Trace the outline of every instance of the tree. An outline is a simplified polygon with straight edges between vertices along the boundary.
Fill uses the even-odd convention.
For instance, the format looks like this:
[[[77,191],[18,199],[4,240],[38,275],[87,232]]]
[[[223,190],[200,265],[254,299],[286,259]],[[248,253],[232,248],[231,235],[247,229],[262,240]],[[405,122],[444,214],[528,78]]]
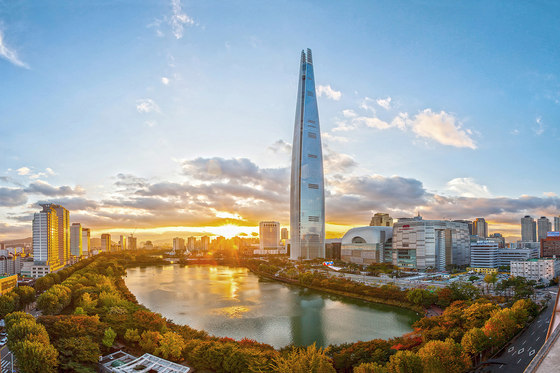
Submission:
[[[447,286],[451,291],[451,298],[454,300],[471,300],[480,297],[480,291],[477,287],[472,284],[466,282],[458,281],[453,283]]]
[[[422,367],[422,363],[418,355],[411,351],[398,351],[396,354],[391,356],[388,364],[387,365],[387,369],[388,373],[422,373],[423,369]]]
[[[7,314],[14,312],[16,309],[16,305],[14,297],[11,296],[11,294],[5,294],[7,295],[0,296],[0,318],[4,318]]]
[[[20,286],[13,290],[19,295],[20,307],[24,308],[35,300],[35,289],[31,287],[27,286]]]
[[[478,328],[482,327],[495,311],[499,309],[499,306],[489,302],[476,302],[471,305],[463,310],[463,317],[465,321],[464,325],[465,329]]]
[[[82,336],[78,337],[70,336],[72,337],[62,338],[55,342],[55,346],[60,354],[63,364],[71,361],[89,365],[97,363],[100,355],[99,345],[93,341],[91,337],[87,336]]]
[[[40,341],[33,341],[25,338],[23,341],[17,343],[17,346],[13,352],[18,364],[18,371],[22,373],[54,373],[57,371],[58,361],[58,352],[50,343],[46,344]]]
[[[30,320],[24,319],[19,322],[12,325],[8,330],[8,347],[12,350],[17,349],[18,342],[27,339],[32,339],[35,341],[47,344],[49,343],[49,337],[46,330],[44,326],[36,323],[35,320]]]
[[[414,289],[407,292],[407,299],[411,302],[417,305],[420,305],[424,307],[428,307],[436,301],[436,295],[428,290],[420,289]]]
[[[135,343],[139,342],[140,338],[140,336],[138,330],[139,329],[127,329],[125,333],[124,338],[126,341]]]
[[[464,351],[472,355],[476,356],[480,354],[488,348],[490,343],[489,339],[481,328],[472,328],[465,333],[462,338],[461,343]]]
[[[460,373],[470,367],[471,363],[470,359],[464,352],[460,344],[456,343],[451,339],[447,339],[446,341],[431,341],[427,343],[418,351],[418,355],[421,359],[424,373]]]
[[[50,275],[46,275],[46,276],[38,278],[35,283],[35,290],[38,292],[44,292],[55,284],[53,277]]]
[[[332,365],[331,361],[322,348],[317,348],[314,342],[314,344],[305,348],[298,348],[294,347],[285,357],[278,357],[274,359],[272,368],[273,372],[282,373],[336,373],[336,371]]]
[[[389,371],[385,367],[377,363],[373,362],[369,363],[363,363],[358,366],[354,367],[353,372],[354,373],[386,373]]]
[[[102,340],[102,344],[107,347],[111,347],[112,346],[117,335],[115,331],[110,327],[109,328],[105,330],[104,335]]]
[[[494,285],[498,280],[497,273],[488,273],[490,274],[486,274],[484,278],[484,282],[488,285],[487,286],[491,284]]]
[[[164,358],[165,359],[177,360],[180,358],[184,348],[185,348],[185,342],[183,338],[178,334],[173,332],[166,332],[159,343],[159,347],[155,349],[155,354]]]
[[[141,336],[139,343],[140,347],[146,352],[153,354],[158,347],[163,337],[159,332],[155,331],[144,331]]]
[[[35,321],[35,318],[31,315],[25,312],[19,311],[15,312],[13,312],[5,316],[4,320],[6,329],[9,330],[14,325],[24,320],[28,320]]]

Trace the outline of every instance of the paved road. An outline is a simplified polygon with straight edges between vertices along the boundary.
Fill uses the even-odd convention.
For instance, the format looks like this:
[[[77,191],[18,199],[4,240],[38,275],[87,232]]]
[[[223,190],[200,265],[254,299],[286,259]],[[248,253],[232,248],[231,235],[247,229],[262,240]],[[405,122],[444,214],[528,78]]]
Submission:
[[[554,294],[549,302],[547,309],[540,314],[525,331],[514,340],[507,345],[500,355],[492,359],[498,363],[483,368],[477,372],[509,373],[523,373],[526,368],[544,343],[552,313],[556,296]]]
[[[0,369],[1,373],[9,373],[16,372],[16,369],[12,370],[12,363],[13,355],[9,350],[5,344],[0,350]]]

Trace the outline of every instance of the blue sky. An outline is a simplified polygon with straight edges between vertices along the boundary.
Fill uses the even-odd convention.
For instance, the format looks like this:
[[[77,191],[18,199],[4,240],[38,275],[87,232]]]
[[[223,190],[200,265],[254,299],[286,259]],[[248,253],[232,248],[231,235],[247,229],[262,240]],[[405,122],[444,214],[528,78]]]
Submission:
[[[367,224],[372,212],[385,211],[398,218],[420,211],[426,218],[488,218],[491,232],[500,231],[513,238],[519,234],[518,219],[524,215],[559,215],[558,182],[560,91],[558,6],[555,2],[429,1],[340,2],[330,1],[166,1],[40,1],[0,1],[0,239],[30,235],[30,217],[38,201],[56,201],[71,207],[73,221],[81,221],[96,231],[127,232],[135,228],[148,237],[207,232],[229,234],[237,229],[219,230],[214,227],[232,224],[242,226],[236,230],[250,232],[259,220],[272,219],[288,224],[288,175],[300,49],[312,48],[319,95],[319,109],[326,157],[328,230],[332,236],[349,226]]]

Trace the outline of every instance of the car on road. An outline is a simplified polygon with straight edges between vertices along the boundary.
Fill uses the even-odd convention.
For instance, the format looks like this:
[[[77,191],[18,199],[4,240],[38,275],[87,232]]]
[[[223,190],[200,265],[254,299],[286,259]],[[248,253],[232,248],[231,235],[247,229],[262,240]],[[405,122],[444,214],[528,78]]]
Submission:
[[[7,337],[4,337],[0,339],[0,343],[1,345],[5,345],[7,343],[8,339]]]

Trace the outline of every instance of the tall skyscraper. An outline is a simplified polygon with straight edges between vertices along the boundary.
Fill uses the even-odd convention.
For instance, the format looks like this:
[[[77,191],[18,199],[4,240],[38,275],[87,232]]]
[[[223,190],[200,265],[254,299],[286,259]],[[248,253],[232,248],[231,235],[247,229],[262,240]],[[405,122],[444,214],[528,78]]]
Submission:
[[[209,249],[210,243],[210,238],[207,236],[202,236],[201,239],[201,250],[206,251],[210,250]]]
[[[385,213],[375,213],[370,222],[370,226],[386,226],[390,227],[393,226],[393,219],[389,214]]]
[[[554,231],[560,231],[560,216],[558,217],[554,217]]]
[[[32,226],[33,234],[33,243],[34,265],[46,265],[50,267],[50,271],[54,271],[63,266],[65,263],[60,263],[59,250],[59,237],[58,226],[59,220],[55,209],[52,204],[40,204],[43,210],[34,214]]]
[[[543,216],[538,219],[537,223],[538,231],[538,242],[542,239],[546,239],[547,237],[547,232],[551,231],[551,225],[550,221],[547,217]]]
[[[182,238],[176,237],[174,238],[173,239],[173,251],[178,252],[176,251],[181,251],[185,250],[185,240]]]
[[[111,251],[111,235],[109,234],[102,234],[101,237],[101,252],[107,252]]]
[[[260,250],[272,249],[277,250],[280,245],[280,223],[273,221],[262,221],[259,225],[259,234]]]
[[[58,244],[59,260],[60,264],[65,265],[67,264],[70,258],[70,224],[69,211],[62,206],[58,205],[52,205],[52,206],[56,212],[58,219]]]
[[[282,228],[281,231],[281,239],[283,240],[287,240],[289,237],[288,233],[288,229],[286,228]]]
[[[294,260],[303,259],[311,259],[319,257],[325,257],[325,210],[323,162],[320,130],[311,50],[307,48],[307,53],[302,51],[301,57],[293,142],[290,193],[290,231],[291,243],[290,258]]]
[[[83,244],[82,227],[80,223],[73,223],[70,228],[70,245],[71,255],[77,257],[81,257],[83,254]]]
[[[536,222],[531,216],[527,215],[522,218],[521,219],[521,234],[522,238],[521,241],[526,242],[535,242],[537,241],[536,234]]]
[[[477,218],[473,223],[473,234],[476,235],[481,238],[487,238],[488,236],[488,224],[485,220],[484,218]]]
[[[82,228],[82,252],[84,256],[88,256],[91,255],[91,244],[90,229],[88,228]]]
[[[196,249],[196,238],[197,237],[192,236],[188,237],[187,248],[190,251],[192,251]]]

